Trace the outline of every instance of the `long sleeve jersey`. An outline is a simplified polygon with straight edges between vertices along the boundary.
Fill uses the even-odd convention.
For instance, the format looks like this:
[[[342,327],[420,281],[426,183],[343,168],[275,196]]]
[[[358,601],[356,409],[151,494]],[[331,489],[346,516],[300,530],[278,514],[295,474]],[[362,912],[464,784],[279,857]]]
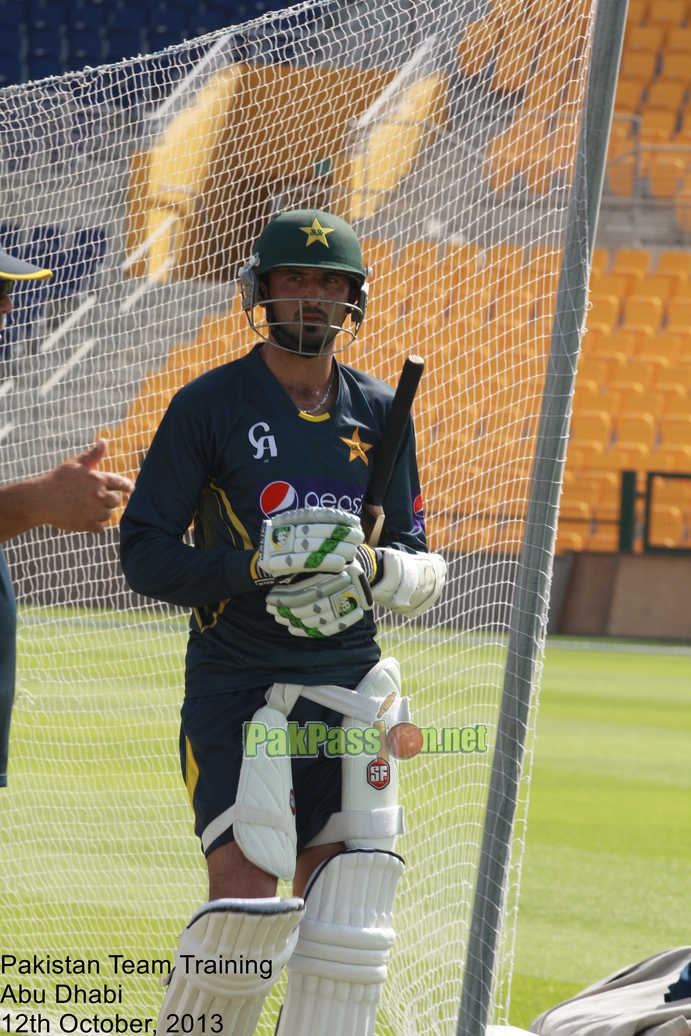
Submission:
[[[381,657],[371,612],[343,633],[319,640],[294,637],[265,610],[266,590],[257,589],[251,569],[263,520],[296,508],[325,505],[360,515],[364,496],[393,397],[393,390],[378,379],[339,364],[337,400],[329,413],[311,417],[299,410],[263,362],[258,346],[243,358],[208,372],[181,389],[173,399],[151,444],[121,523],[121,554],[123,569],[131,587],[140,594],[192,609],[186,665],[186,696],[223,693],[280,681],[309,684],[334,683],[349,686]],[[386,521],[380,544],[408,551],[427,550],[412,427],[410,420],[384,502]],[[194,523],[194,548],[182,541],[189,524]]]

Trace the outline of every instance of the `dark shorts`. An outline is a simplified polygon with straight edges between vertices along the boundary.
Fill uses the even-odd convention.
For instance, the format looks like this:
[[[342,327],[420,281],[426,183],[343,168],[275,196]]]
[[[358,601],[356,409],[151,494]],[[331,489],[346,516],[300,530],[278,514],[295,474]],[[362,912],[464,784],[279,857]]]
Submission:
[[[236,799],[243,753],[243,726],[266,701],[267,686],[255,689],[185,699],[181,711],[180,752],[182,773],[195,814],[195,833],[200,837],[210,822],[233,805]],[[320,832],[332,814],[341,810],[341,760],[323,755],[321,750],[315,758],[292,758],[293,789],[295,794],[298,853]],[[288,719],[303,725],[310,721],[319,721],[331,727],[340,725],[343,717],[339,714],[300,696]],[[234,840],[231,826],[206,849],[206,854]]]

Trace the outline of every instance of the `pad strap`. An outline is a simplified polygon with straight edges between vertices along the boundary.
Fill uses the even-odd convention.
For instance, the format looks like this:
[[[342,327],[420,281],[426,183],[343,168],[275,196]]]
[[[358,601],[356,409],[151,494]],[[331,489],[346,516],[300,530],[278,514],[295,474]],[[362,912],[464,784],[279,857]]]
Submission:
[[[346,842],[352,839],[387,838],[394,838],[404,833],[403,807],[399,805],[391,807],[372,810],[345,811],[332,814],[323,828],[308,844],[307,848],[334,842]]]
[[[278,829],[287,834],[293,843],[297,845],[294,821],[279,812],[254,806],[250,807],[240,806],[236,802],[208,824],[202,834],[201,839],[203,848],[205,853],[213,842],[237,821]]]

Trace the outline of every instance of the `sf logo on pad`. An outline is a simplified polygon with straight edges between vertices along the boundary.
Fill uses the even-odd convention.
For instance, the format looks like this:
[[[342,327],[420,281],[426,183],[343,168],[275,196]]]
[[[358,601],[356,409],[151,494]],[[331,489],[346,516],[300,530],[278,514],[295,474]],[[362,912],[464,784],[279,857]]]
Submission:
[[[389,762],[380,758],[377,758],[370,761],[367,766],[367,782],[374,788],[378,790],[382,790],[389,784],[390,778],[390,767]]]

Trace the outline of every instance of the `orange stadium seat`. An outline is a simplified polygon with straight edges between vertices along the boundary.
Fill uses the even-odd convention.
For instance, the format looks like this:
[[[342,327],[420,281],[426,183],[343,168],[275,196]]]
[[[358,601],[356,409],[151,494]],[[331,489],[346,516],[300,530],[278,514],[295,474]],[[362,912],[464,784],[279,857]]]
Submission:
[[[656,442],[657,432],[655,420],[652,414],[646,413],[627,414],[622,413],[616,420],[616,436],[617,442],[626,443],[643,443],[650,451]]]
[[[543,31],[540,22],[527,17],[514,19],[506,28],[500,38],[494,71],[491,81],[491,90],[512,93],[525,86],[531,75],[531,67],[538,51]]]
[[[364,262],[373,269],[373,277],[378,278],[390,272],[392,264],[394,248],[391,240],[380,238],[364,238],[361,243]]]
[[[593,250],[592,259],[592,273],[604,274],[608,267],[609,263],[609,251],[606,249],[601,247],[597,247]]]
[[[662,442],[666,444],[678,444],[691,446],[691,415],[681,414],[664,415],[660,420],[660,427]]]
[[[647,11],[648,3],[643,0],[630,0],[627,12],[627,25],[635,26],[639,25],[644,21]]]
[[[607,347],[611,352],[619,352],[628,357],[634,354],[637,344],[637,339],[635,335],[629,332],[618,330],[610,335],[608,340]]]
[[[662,443],[655,452],[651,466],[658,470],[687,472],[691,472],[691,446],[680,444],[666,444]]]
[[[648,170],[648,176],[651,195],[656,198],[669,199],[674,198],[680,189],[686,170],[686,164],[683,159],[673,154],[663,154],[653,154]]]
[[[620,78],[626,79],[629,78],[638,79],[648,82],[652,79],[655,71],[656,63],[656,57],[654,54],[637,51],[629,51],[625,50],[622,56],[622,62],[620,70]]]
[[[621,398],[621,414],[649,414],[654,417],[658,417],[663,413],[665,401],[664,396],[660,393],[649,391],[645,391],[641,393],[635,392],[623,392]]]
[[[612,416],[604,411],[580,411],[573,414],[571,425],[571,437],[576,440],[602,443],[604,445],[609,441],[612,427]]]
[[[687,276],[691,273],[691,251],[663,251],[659,253],[656,271],[657,274],[681,272]]]
[[[617,324],[619,316],[620,304],[619,299],[611,295],[599,295],[591,296],[591,303],[587,313],[587,321],[588,325],[597,323],[598,324],[607,326],[611,329]]]
[[[684,28],[674,27],[668,32],[666,43],[666,53],[672,53],[691,54],[691,28],[688,27]]]
[[[621,249],[616,252],[612,266],[612,274],[618,274],[631,275],[642,278],[647,274],[650,268],[652,260],[652,255],[650,251],[643,249]]]
[[[648,538],[651,545],[671,548],[678,547],[682,541],[684,528],[683,516],[680,508],[670,505],[663,505],[653,504],[650,509]]]
[[[647,107],[643,109],[640,130],[640,139],[642,143],[651,145],[664,144],[669,142],[676,128],[678,117],[677,111]]]
[[[664,303],[668,300],[673,291],[676,286],[675,278],[655,274],[638,281],[635,286],[635,293],[639,298],[646,297],[658,298]]]
[[[620,79],[617,84],[614,111],[617,113],[636,113],[639,109],[641,105],[644,91],[646,86],[646,81],[642,78],[637,79]]]
[[[680,349],[681,343],[679,336],[662,333],[653,338],[643,347],[646,355],[651,356],[662,356],[671,359],[676,356]]]
[[[678,385],[675,393],[671,389],[664,394],[665,406],[665,413],[670,414],[682,414],[691,415],[691,397],[686,391],[679,391],[683,387]]]
[[[648,10],[647,21],[649,25],[654,26],[676,27],[681,25],[686,19],[686,3],[682,0],[652,0]]]
[[[660,74],[660,81],[678,81],[687,86],[691,81],[691,65],[688,54],[670,52],[668,50],[664,53],[662,68]]]
[[[643,109],[643,113],[657,109],[667,111],[677,112],[681,105],[685,94],[685,86],[684,82],[659,80],[649,86]]]
[[[625,38],[625,46],[628,51],[640,51],[655,54],[659,52],[665,40],[665,28],[658,26],[647,25],[645,26],[635,26],[627,27]],[[677,31],[673,29],[672,32]]]
[[[471,23],[467,26],[458,50],[460,67],[468,76],[478,76],[482,74],[496,49],[503,26],[502,16],[499,12]]]
[[[675,297],[669,304],[668,308],[667,321],[668,326],[677,326],[691,328],[691,298]]]
[[[628,293],[629,279],[623,275],[605,275],[592,273],[589,286],[591,297],[595,295],[606,295],[613,296],[620,300]]]
[[[648,325],[655,329],[659,326],[663,311],[662,301],[656,297],[634,294],[625,299],[623,305],[623,326],[630,325]]]

